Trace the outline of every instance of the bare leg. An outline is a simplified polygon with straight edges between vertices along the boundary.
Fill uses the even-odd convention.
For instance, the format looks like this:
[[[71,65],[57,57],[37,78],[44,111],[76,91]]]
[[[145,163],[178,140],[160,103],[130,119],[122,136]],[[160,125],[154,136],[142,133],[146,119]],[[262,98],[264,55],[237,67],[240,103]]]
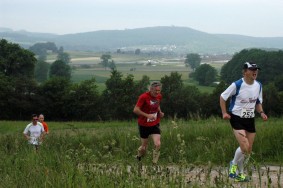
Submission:
[[[249,145],[249,140],[247,138],[246,131],[244,130],[235,130],[233,129],[234,134],[240,146],[242,152],[246,154],[246,152],[247,154],[250,146]]]
[[[148,138],[144,139],[145,138],[141,138],[141,145],[138,149],[138,155],[137,156],[138,160],[141,160],[141,157],[145,155],[148,143]]]
[[[153,134],[152,137],[154,144],[155,147],[153,151],[153,160],[152,160],[155,165],[158,161],[160,153],[160,148],[161,144],[160,139],[161,138],[160,134]]]
[[[247,158],[251,154],[252,148],[254,141],[254,140],[256,133],[250,133],[244,130],[234,130],[234,134],[240,146],[241,150],[245,156],[243,157]],[[241,173],[243,173],[244,162],[244,158],[241,157],[241,160],[238,161],[239,171]]]

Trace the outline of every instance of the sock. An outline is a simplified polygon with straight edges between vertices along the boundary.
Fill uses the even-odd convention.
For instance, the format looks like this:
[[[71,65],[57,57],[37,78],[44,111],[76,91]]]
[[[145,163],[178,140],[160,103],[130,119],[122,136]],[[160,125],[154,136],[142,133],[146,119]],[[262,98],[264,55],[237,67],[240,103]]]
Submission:
[[[240,147],[239,146],[235,152],[234,159],[233,158],[232,162],[234,165],[238,165],[240,160],[243,158],[245,157],[243,156],[245,156],[243,152],[242,152]]]
[[[238,172],[242,174],[243,174],[244,170],[244,165],[245,155],[239,159],[238,164]]]

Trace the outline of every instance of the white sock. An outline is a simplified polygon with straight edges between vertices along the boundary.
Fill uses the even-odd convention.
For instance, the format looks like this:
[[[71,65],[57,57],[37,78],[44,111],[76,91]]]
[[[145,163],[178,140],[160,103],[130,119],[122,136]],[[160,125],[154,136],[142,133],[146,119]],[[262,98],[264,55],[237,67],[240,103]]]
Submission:
[[[239,146],[235,152],[234,159],[233,158],[232,162],[234,165],[238,165],[240,160],[243,158],[244,160],[244,156],[245,156],[242,152],[240,147]]]
[[[245,155],[243,155],[243,157],[239,159],[238,164],[238,172],[242,174],[243,174],[244,170],[244,165]]]

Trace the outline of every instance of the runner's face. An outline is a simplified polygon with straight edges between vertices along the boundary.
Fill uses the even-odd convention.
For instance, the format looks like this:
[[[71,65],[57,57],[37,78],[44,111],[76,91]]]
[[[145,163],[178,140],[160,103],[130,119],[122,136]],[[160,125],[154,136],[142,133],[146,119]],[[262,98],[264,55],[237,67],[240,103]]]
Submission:
[[[39,118],[38,118],[40,122],[44,121],[44,117],[43,116],[39,116]]]
[[[249,69],[247,69],[246,73],[246,77],[252,80],[255,80],[257,77],[258,73],[258,69],[253,69],[255,70]]]
[[[153,97],[157,97],[157,96],[161,91],[161,87],[159,86],[158,86],[151,88],[151,91],[150,92]]]
[[[38,120],[38,118],[37,117],[33,117],[32,122],[35,126],[36,125]]]

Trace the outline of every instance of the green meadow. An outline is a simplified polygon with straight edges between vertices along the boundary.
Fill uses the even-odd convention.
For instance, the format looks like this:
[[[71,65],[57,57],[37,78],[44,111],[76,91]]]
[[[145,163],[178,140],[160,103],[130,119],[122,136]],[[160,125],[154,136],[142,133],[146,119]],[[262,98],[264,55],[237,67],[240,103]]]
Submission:
[[[282,187],[283,143],[283,132],[282,119],[272,118],[265,122],[260,119],[256,119],[257,134],[251,158],[246,167],[248,174],[252,176],[252,181],[247,183],[238,183],[228,178],[227,169],[230,161],[234,155],[234,151],[238,146],[233,135],[229,122],[218,118],[211,118],[207,120],[192,120],[188,121],[163,119],[161,123],[162,136],[161,141],[161,155],[157,166],[151,165],[153,145],[151,141],[147,153],[140,163],[136,161],[135,155],[140,143],[136,120],[119,122],[48,122],[50,133],[45,139],[38,152],[34,151],[33,147],[27,143],[22,133],[25,127],[30,122],[22,121],[0,121],[0,187],[134,187],[240,187]]]
[[[252,182],[238,183],[228,178],[228,165],[231,160],[238,145],[233,135],[229,122],[216,117],[212,117],[206,120],[196,119],[187,121],[180,119],[162,119],[161,124],[161,153],[158,165],[152,166],[152,155],[153,143],[150,141],[146,156],[139,162],[135,159],[140,142],[136,120],[103,122],[48,122],[50,133],[45,139],[38,152],[35,152],[33,147],[27,143],[22,133],[25,127],[30,122],[24,121],[0,121],[0,187],[78,187],[82,188],[95,187],[124,187],[134,188],[139,187],[157,188],[173,187],[283,187],[283,175],[282,171],[283,161],[283,127],[281,118],[271,118],[266,122],[256,118],[257,135],[250,160],[246,165],[246,173],[251,176]],[[184,66],[184,59],[168,57],[154,57],[146,55],[137,56],[133,54],[110,54],[115,62],[118,70],[125,77],[130,74],[134,75],[134,80],[140,80],[144,74],[152,80],[159,80],[166,75],[176,72],[182,75],[183,82],[187,85],[194,85],[199,88],[201,92],[211,93],[215,87],[207,87],[199,86],[197,82],[188,77],[191,70]],[[110,78],[111,70],[99,66],[101,54],[89,52],[69,52],[71,57],[72,81],[77,82],[95,77],[100,92],[105,88],[105,81]],[[220,72],[223,62],[208,62]],[[51,62],[57,57],[50,55],[47,60]],[[153,64],[147,65],[149,59]]]
[[[190,78],[189,79],[189,75],[192,71],[190,68],[185,66],[184,62],[184,58],[178,57],[174,57],[152,56],[145,54],[140,55],[130,54],[120,54],[114,53],[110,55],[114,61],[116,65],[117,70],[125,77],[129,75],[133,75],[135,81],[141,80],[144,75],[148,76],[152,80],[159,80],[163,77],[167,75],[168,77],[173,72],[177,72],[182,75],[182,79],[185,85],[194,85],[199,88],[201,92],[206,92],[211,93],[215,87],[199,86],[197,82]],[[72,67],[72,82],[78,82],[89,79],[95,78],[99,89],[102,92],[105,88],[105,81],[110,78],[111,74],[111,70],[103,68],[99,63],[101,62],[100,56],[101,58],[102,53],[84,52],[79,52],[73,51],[69,52],[71,60],[70,66]],[[210,64],[219,71],[224,62],[215,62],[205,62]],[[56,58],[54,55],[50,54],[47,59],[48,62],[53,62]],[[150,61],[152,65],[146,65]]]
[[[179,68],[174,65],[163,65],[149,66],[138,64],[117,64],[117,70],[123,74],[125,76],[131,74],[133,75],[135,80],[141,80],[142,76],[145,75],[149,76],[151,80],[160,80],[160,78],[171,74],[171,72],[177,72],[181,74],[184,81],[188,80],[188,74],[189,72],[185,66]],[[94,77],[97,79],[97,82],[104,82],[109,78],[111,74],[111,70],[109,69],[105,69],[99,66],[95,66],[97,67],[83,68],[77,68],[72,71],[72,78],[75,82],[79,81],[83,79]]]

